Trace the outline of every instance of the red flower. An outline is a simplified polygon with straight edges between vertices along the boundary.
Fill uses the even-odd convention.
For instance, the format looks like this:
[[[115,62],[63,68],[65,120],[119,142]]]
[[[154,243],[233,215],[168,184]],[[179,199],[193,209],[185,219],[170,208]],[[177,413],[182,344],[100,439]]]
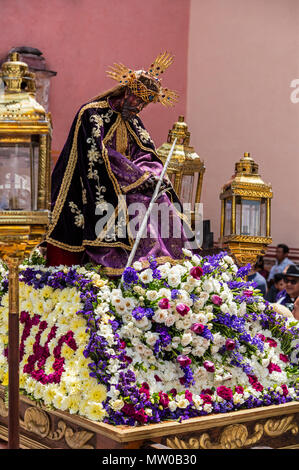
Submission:
[[[213,362],[209,361],[204,361],[203,364],[204,368],[209,372],[213,372],[215,371],[215,367]]]
[[[160,404],[164,407],[162,408],[167,408],[169,403],[169,398],[167,393],[160,391],[159,394],[159,399],[160,397],[159,404]]]
[[[169,309],[170,307],[170,303],[168,299],[166,298],[162,298],[159,302],[158,304],[159,308],[164,309]]]
[[[161,378],[157,375],[154,375],[155,380],[158,382],[162,382]]]
[[[272,338],[268,337],[266,338],[266,342],[268,342],[271,347],[275,347],[277,346],[277,342]]]
[[[191,403],[193,399],[193,397],[192,393],[188,390],[186,390],[185,393],[185,398]]]
[[[280,360],[286,363],[290,362],[289,361],[289,359],[287,355],[281,354],[280,355]]]
[[[141,410],[136,411],[134,415],[134,418],[139,422],[143,424],[147,422],[148,418],[148,417],[145,413],[144,409],[139,409]]]
[[[283,395],[286,396],[287,396],[289,392],[287,387],[284,383],[282,386],[281,384],[281,387],[283,391]]]
[[[177,303],[176,310],[181,316],[185,316],[190,310],[190,308],[186,305],[182,303],[179,303],[178,305]]]
[[[188,356],[183,355],[179,355],[177,358],[177,361],[181,367],[185,367],[191,364],[192,361],[191,360]]]
[[[217,388],[217,394],[221,397],[226,400],[228,400],[232,399],[233,395],[233,393],[231,389],[227,387],[223,386],[221,386]]]
[[[241,386],[236,386],[235,388],[235,392],[239,394],[242,394],[242,396],[244,392],[244,388]]]
[[[203,273],[203,269],[199,266],[195,266],[190,269],[190,275],[194,278],[198,280],[202,277]]]
[[[200,398],[203,400],[204,404],[212,404],[212,397],[210,395],[206,394],[200,394]]]
[[[203,394],[213,395],[211,394],[213,393],[211,389],[207,388],[208,389],[204,389],[200,392]]]
[[[281,368],[276,364],[271,362],[270,363],[267,367],[269,371],[270,375],[273,371],[281,372]]]
[[[229,351],[231,351],[235,349],[235,341],[232,339],[227,339],[225,344],[225,348]]]
[[[169,393],[172,394],[173,398],[174,397],[177,395],[177,391],[174,387],[173,389],[171,389]]]
[[[223,302],[222,298],[219,296],[215,294],[213,295],[212,295],[211,299],[212,303],[214,303],[216,305],[220,306]]]
[[[261,334],[257,334],[258,337],[263,341],[267,340],[266,339],[266,337],[265,336]]]
[[[199,323],[193,323],[191,327],[191,331],[193,331],[195,333],[199,335],[204,331],[204,325]]]

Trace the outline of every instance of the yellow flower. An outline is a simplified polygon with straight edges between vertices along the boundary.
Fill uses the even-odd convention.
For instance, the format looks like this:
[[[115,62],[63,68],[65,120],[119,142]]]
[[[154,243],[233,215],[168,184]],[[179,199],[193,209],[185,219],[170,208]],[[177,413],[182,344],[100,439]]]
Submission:
[[[86,329],[85,327],[81,327],[74,332],[74,336],[77,343],[81,344],[83,343],[87,343],[89,339],[89,333],[86,333],[85,329]]]
[[[85,412],[87,417],[92,420],[97,420],[102,421],[106,414],[106,412],[101,403],[95,403],[93,402],[88,404],[90,405],[86,407]]]
[[[73,318],[70,323],[70,328],[73,332],[74,331],[80,328],[85,327],[86,327],[86,322],[83,318],[77,317]]]
[[[42,398],[45,404],[51,404],[53,401],[56,395],[55,385],[54,387],[51,385],[47,385],[49,386],[44,386],[43,395],[43,397]]]
[[[97,402],[101,402],[105,400],[106,398],[106,388],[105,386],[101,384],[97,384],[97,385],[87,392],[87,399],[90,401]]]
[[[70,413],[77,413],[79,409],[80,402],[81,396],[80,398],[80,394],[76,393],[67,397],[67,405],[66,405]]]
[[[9,305],[9,297],[7,292],[6,295],[5,293],[1,300],[1,303],[3,307],[8,307]]]
[[[4,386],[8,386],[8,372],[6,372],[3,377],[2,381],[2,385]]]
[[[64,343],[61,350],[61,356],[68,360],[69,359],[74,355],[75,351],[66,344]],[[69,364],[68,365],[69,367]]]
[[[48,299],[52,297],[53,295],[53,288],[49,286],[45,286],[40,290],[40,294],[44,299]]]

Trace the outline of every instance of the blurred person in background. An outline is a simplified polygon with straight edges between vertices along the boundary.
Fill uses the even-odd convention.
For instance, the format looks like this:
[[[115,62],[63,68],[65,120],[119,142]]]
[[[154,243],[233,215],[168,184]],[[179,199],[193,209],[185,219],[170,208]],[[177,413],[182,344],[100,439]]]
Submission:
[[[276,301],[279,304],[286,306],[292,313],[295,318],[299,321],[299,265],[292,264],[288,268],[285,274],[283,274],[284,279],[286,287],[278,295]]]
[[[268,279],[269,286],[273,285],[274,279],[274,275],[278,273],[282,273],[287,266],[294,265],[294,263],[288,257],[289,252],[289,248],[287,245],[283,244],[279,244],[278,246],[277,244],[276,257],[276,261],[274,265],[271,269],[267,281]]]
[[[278,273],[274,275],[273,284],[269,289],[265,296],[265,300],[266,300],[272,303],[276,301],[277,297],[277,296],[281,291],[285,289],[285,283],[283,273]]]
[[[260,273],[265,279],[267,279],[269,275],[269,271],[265,269],[264,264],[264,260],[263,256],[259,256],[256,263],[256,271]]]

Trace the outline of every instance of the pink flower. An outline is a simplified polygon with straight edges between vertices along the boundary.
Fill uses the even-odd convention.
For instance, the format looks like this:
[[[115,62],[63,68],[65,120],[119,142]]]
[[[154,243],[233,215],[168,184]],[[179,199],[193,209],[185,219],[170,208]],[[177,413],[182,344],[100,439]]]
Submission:
[[[235,392],[239,394],[242,394],[242,396],[244,392],[244,388],[241,386],[236,386],[235,388]]]
[[[217,388],[217,394],[222,398],[226,400],[228,400],[232,399],[233,395],[233,393],[231,389],[224,386],[221,386]]]
[[[157,383],[158,382],[162,382],[161,378],[157,375],[154,375],[154,377]]]
[[[289,359],[287,355],[281,354],[280,353],[280,357],[279,355],[281,361],[285,362],[283,363],[288,363],[289,361]]]
[[[263,341],[267,340],[266,339],[266,337],[265,336],[261,334],[257,334],[258,337]]]
[[[148,418],[148,417],[145,413],[144,409],[143,408],[135,412],[134,416],[137,421],[143,424],[147,422]]]
[[[214,372],[215,370],[215,366],[213,362],[209,361],[204,361],[203,364],[204,368],[209,372]]]
[[[268,337],[266,338],[266,342],[268,342],[271,347],[275,347],[277,346],[277,342],[272,338]]]
[[[273,371],[281,372],[281,368],[276,364],[271,362],[270,363],[267,367],[269,371],[270,375]]]
[[[243,295],[245,295],[247,297],[251,297],[253,295],[253,291],[249,290],[245,290],[243,291]]]
[[[214,303],[216,305],[220,306],[223,302],[222,298],[219,296],[215,294],[213,295],[212,295],[211,299],[212,303]]]
[[[119,345],[120,349],[125,349],[126,348],[126,344],[125,341],[121,340],[120,341],[120,347]]]
[[[181,316],[185,316],[190,310],[190,308],[186,305],[182,303],[180,303],[176,306],[176,310]]]
[[[192,331],[197,334],[200,335],[204,330],[204,325],[203,325],[199,323],[193,323],[191,327],[191,331]]]
[[[195,266],[190,269],[190,275],[194,278],[198,280],[202,277],[203,273],[203,269],[199,266]]]
[[[168,299],[166,298],[162,298],[159,302],[158,304],[159,308],[164,309],[169,309],[170,307],[170,303]]]
[[[186,367],[191,364],[192,361],[191,360],[188,356],[182,355],[180,355],[177,357],[177,361],[181,367]]]
[[[235,341],[232,339],[227,339],[225,344],[225,348],[229,351],[231,351],[235,349]]]

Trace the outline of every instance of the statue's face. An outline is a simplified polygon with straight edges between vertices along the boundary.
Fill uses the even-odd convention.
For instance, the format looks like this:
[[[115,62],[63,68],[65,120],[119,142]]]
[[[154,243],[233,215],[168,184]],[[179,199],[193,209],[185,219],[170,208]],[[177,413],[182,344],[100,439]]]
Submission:
[[[132,118],[137,114],[142,111],[142,109],[148,104],[140,98],[141,97],[136,96],[127,89],[124,96],[121,113],[122,117],[124,120],[128,120]]]

